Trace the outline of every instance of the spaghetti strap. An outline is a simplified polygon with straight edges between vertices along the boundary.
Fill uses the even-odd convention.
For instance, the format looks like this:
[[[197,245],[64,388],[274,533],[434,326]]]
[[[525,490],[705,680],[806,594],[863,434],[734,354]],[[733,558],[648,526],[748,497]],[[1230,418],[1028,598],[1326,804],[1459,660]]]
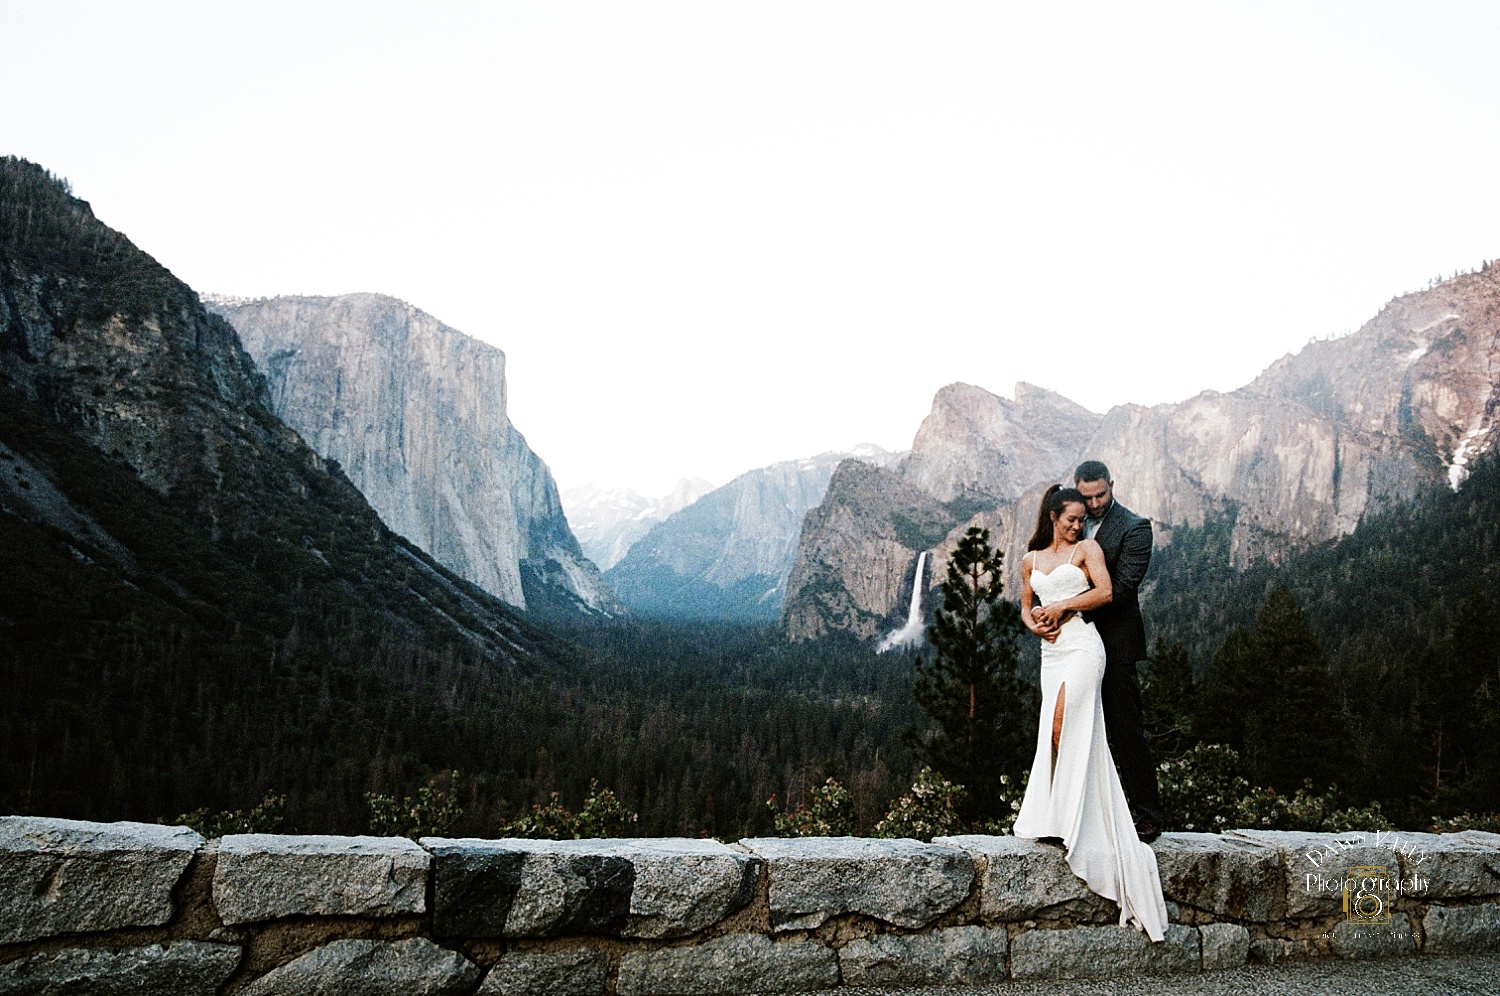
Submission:
[[[1078,551],[1081,547],[1081,543],[1076,543],[1068,561],[1070,565],[1074,565],[1074,559]]]

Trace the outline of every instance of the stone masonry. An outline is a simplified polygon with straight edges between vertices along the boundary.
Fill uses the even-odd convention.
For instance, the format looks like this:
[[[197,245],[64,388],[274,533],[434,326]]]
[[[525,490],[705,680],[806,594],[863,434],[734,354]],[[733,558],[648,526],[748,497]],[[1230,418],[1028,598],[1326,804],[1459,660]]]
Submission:
[[[1441,835],[1402,832],[1165,834],[1154,844],[1172,923],[1161,945],[1118,925],[1113,904],[1091,895],[1069,871],[1058,847],[1009,837],[959,836],[928,842],[855,838],[756,838],[728,844],[710,840],[640,839],[562,841],[237,835],[207,841],[186,827],[0,816],[0,995],[77,992],[225,996],[389,993],[608,996],[802,992],[836,988],[1202,972],[1291,958],[1376,958],[1500,950],[1500,836],[1472,831]]]

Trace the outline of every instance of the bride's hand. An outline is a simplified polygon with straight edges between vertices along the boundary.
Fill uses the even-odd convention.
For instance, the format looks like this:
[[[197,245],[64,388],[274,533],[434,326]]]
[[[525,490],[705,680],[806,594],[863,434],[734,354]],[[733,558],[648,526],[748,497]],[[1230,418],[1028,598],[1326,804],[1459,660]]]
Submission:
[[[1033,609],[1033,619],[1043,628],[1055,631],[1059,627],[1066,616],[1067,612],[1054,606],[1039,606]]]
[[[1033,606],[1027,626],[1034,634],[1050,643],[1055,642],[1059,634],[1060,627],[1055,623],[1049,621],[1049,617],[1042,606]]]

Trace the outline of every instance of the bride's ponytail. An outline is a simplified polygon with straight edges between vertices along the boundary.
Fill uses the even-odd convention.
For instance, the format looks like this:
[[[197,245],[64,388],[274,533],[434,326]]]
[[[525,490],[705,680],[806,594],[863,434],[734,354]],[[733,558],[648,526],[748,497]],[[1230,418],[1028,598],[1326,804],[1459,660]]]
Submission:
[[[1044,549],[1052,545],[1054,537],[1054,528],[1053,517],[1061,513],[1069,503],[1086,504],[1083,495],[1075,488],[1054,484],[1049,487],[1043,496],[1039,510],[1036,530],[1027,545],[1028,551]]]
[[[1036,529],[1027,546],[1028,552],[1047,548],[1051,546],[1053,539],[1053,525],[1049,505],[1054,495],[1063,488],[1061,484],[1053,484],[1048,488],[1043,497],[1040,505]]]

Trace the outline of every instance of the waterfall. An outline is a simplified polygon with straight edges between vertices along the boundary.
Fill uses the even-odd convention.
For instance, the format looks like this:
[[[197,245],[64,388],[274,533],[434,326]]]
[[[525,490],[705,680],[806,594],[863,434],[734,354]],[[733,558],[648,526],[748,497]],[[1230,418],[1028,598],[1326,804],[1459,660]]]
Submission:
[[[917,560],[913,583],[913,588],[907,620],[904,626],[888,635],[878,646],[877,654],[899,647],[915,644],[923,638],[924,627],[921,599],[923,588],[924,570],[927,552],[922,550]]]

